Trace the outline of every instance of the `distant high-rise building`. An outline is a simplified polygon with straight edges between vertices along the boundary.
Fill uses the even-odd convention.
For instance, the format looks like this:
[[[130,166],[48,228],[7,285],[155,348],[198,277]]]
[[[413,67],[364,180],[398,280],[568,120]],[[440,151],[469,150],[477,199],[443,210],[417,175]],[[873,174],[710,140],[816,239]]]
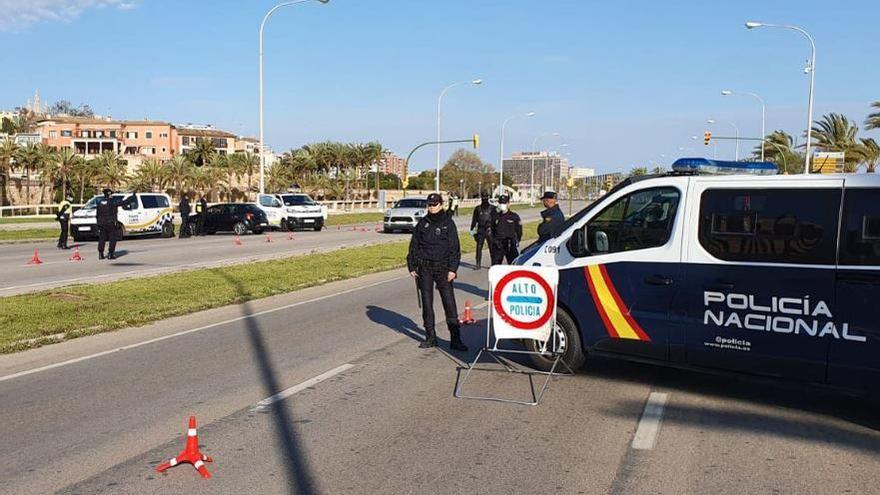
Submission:
[[[567,159],[554,152],[539,151],[541,152],[523,152],[515,153],[509,158],[503,160],[504,173],[505,177],[510,177],[514,185],[523,186],[530,189],[534,186],[540,185],[542,189],[556,189],[555,185],[558,181],[567,177],[570,169]]]

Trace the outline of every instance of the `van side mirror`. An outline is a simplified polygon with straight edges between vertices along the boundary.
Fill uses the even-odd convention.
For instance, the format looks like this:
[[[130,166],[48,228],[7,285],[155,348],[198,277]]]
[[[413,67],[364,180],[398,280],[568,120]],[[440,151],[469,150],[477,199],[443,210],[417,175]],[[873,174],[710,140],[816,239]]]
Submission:
[[[604,253],[609,251],[609,242],[607,234],[603,231],[599,230],[594,232],[594,245],[596,252],[600,253]]]
[[[586,243],[586,238],[584,229],[582,228],[574,231],[567,244],[570,253],[576,257],[583,257],[589,255],[590,253]]]

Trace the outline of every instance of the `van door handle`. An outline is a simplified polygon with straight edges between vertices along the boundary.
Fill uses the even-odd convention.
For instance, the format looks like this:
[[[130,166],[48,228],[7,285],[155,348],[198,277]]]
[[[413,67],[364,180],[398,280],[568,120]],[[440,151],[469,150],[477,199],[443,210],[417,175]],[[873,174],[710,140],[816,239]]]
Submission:
[[[673,279],[659,275],[652,275],[644,278],[644,282],[650,285],[667,286],[673,284]]]
[[[721,280],[710,284],[704,285],[704,288],[708,290],[717,290],[715,291],[724,290],[731,290],[735,288],[735,284]]]

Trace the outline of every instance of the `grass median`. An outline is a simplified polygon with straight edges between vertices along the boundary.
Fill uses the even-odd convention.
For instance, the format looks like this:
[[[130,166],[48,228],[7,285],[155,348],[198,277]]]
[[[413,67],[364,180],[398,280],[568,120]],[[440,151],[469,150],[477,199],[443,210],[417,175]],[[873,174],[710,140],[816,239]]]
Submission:
[[[18,224],[35,223],[39,223],[52,222],[56,220],[54,214],[49,216],[29,217],[0,217],[0,225],[7,224]]]
[[[59,228],[45,229],[33,229],[11,230],[0,230],[0,241],[14,241],[37,240],[43,240],[55,238],[58,238],[60,231],[60,226]]]
[[[98,284],[73,286],[14,296],[0,298],[0,353],[9,353],[83,336],[101,333],[127,327],[138,326],[171,317],[289,292],[334,281],[348,279],[404,266],[409,240],[378,245],[341,249],[330,252],[224,267],[198,270]],[[473,239],[468,233],[460,233],[462,251],[467,254],[476,248]],[[537,222],[524,225],[524,240],[534,239]]]

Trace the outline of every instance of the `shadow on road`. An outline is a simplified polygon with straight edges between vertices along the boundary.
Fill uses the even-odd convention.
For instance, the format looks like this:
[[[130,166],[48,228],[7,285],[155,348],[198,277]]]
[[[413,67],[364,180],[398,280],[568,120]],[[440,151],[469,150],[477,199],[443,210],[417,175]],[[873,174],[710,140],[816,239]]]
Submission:
[[[284,472],[292,494],[312,494],[319,493],[307,460],[305,452],[293,428],[295,422],[289,412],[293,407],[281,400],[268,407],[277,433],[276,445],[286,467]],[[280,392],[284,389],[278,380],[269,351],[265,344],[257,318],[244,318],[253,357],[262,381],[265,396],[270,397]],[[220,270],[215,272],[232,284],[239,296],[243,298],[250,296],[239,281]],[[249,302],[241,303],[242,316],[252,315],[253,311]]]
[[[458,281],[454,281],[453,284],[454,288],[466,292],[484,300],[488,297],[488,291],[486,288],[478,287],[472,284],[467,283]]]

